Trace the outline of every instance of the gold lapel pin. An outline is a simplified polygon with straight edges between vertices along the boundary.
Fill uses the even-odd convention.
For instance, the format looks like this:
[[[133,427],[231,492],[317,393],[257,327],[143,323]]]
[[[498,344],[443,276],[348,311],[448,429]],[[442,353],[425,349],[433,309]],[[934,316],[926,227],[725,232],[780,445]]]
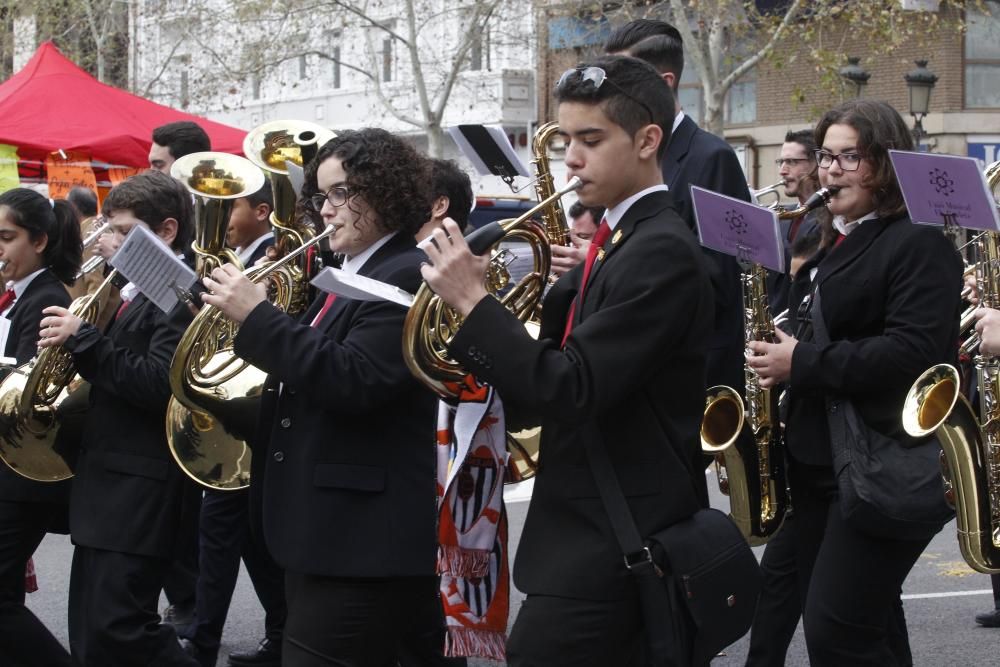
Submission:
[[[597,260],[599,261],[603,260],[603,259],[605,255],[605,250],[601,247],[598,251],[597,256]]]
[[[622,233],[620,229],[619,229],[615,231],[615,233],[612,238],[612,245],[616,244],[620,241],[622,237]]]

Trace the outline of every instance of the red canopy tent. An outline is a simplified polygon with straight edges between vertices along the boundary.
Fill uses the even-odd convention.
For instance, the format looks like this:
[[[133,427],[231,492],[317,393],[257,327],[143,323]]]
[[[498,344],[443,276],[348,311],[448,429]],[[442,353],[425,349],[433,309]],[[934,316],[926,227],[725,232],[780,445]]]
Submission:
[[[50,152],[61,150],[79,150],[88,153],[97,168],[113,165],[132,167],[147,167],[152,129],[170,122],[184,120],[194,121],[208,132],[214,150],[242,155],[242,144],[245,131],[172,109],[100,82],[67,58],[49,41],[45,41],[24,68],[0,85],[0,142],[16,146],[22,163],[43,163]]]

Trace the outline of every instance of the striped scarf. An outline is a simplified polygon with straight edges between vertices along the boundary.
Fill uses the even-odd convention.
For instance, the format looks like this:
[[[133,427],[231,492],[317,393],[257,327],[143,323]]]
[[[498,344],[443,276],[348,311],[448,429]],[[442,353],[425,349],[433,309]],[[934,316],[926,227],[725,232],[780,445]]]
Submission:
[[[507,519],[503,504],[503,488],[507,462],[506,435],[502,401],[490,386],[478,384],[470,375],[463,384],[457,407],[440,402],[438,413],[437,454],[439,525],[439,545],[438,570],[441,575],[441,594],[447,629],[445,652],[447,656],[475,656],[503,661],[509,605],[509,574],[507,552]]]

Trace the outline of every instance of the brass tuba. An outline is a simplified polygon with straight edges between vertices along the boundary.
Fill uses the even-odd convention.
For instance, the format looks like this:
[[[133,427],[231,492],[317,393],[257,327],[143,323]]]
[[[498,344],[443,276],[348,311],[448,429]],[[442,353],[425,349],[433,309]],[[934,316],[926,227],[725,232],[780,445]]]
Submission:
[[[532,250],[533,268],[519,281],[511,286],[506,251],[493,251],[486,278],[487,289],[522,322],[529,326],[537,315],[550,270],[549,239],[543,227],[531,219],[540,213],[548,220],[556,222],[561,214],[561,207],[555,208],[563,195],[581,186],[579,179],[574,178],[564,187],[548,194],[534,207],[515,219],[491,223],[467,236],[470,248],[477,255],[495,248],[501,241],[527,243]],[[403,334],[403,354],[408,367],[417,379],[443,398],[456,398],[466,372],[448,353],[447,347],[462,323],[461,316],[437,297],[424,282],[419,289],[405,319]],[[509,482],[517,482],[535,476],[541,428],[535,427],[514,433],[508,433],[507,445],[510,455]],[[536,168],[547,169],[547,158],[540,159],[557,129],[551,122],[538,130],[533,144],[536,155]],[[540,193],[553,186],[550,178],[538,187]],[[539,141],[540,136],[546,137],[546,141]]]
[[[730,497],[731,517],[752,546],[763,544],[780,529],[789,505],[784,441],[777,415],[777,393],[761,387],[756,371],[744,364],[746,403],[733,388],[720,385],[708,389],[701,428],[702,451],[714,456],[720,490]],[[749,343],[755,341],[773,342],[773,323],[769,311],[765,269],[762,265],[743,262],[741,275],[746,353],[749,357]],[[827,203],[835,192],[836,188],[825,188],[818,191],[797,209],[776,211],[779,218],[786,219],[795,218]],[[750,430],[746,438],[739,438],[744,429]]]
[[[931,367],[914,382],[906,397],[902,418],[904,428],[912,437],[923,437],[936,432],[942,447],[942,468],[946,498],[956,509],[957,536],[963,557],[972,568],[986,574],[1000,574],[1000,358],[977,354],[974,359],[980,397],[980,415],[978,421],[967,399],[961,395],[958,371],[952,365],[942,364]],[[975,259],[974,265],[980,306],[1000,309],[1000,233],[984,231],[973,242]],[[1000,162],[994,162],[986,171],[987,182],[995,196],[1000,183]]]
[[[170,367],[170,383],[174,398],[168,411],[166,430],[171,451],[183,470],[199,484],[217,490],[244,489],[249,483],[251,453],[245,442],[256,419],[257,407],[266,374],[234,355],[232,347],[239,326],[217,309],[205,306],[199,312],[178,344]],[[270,218],[281,260],[246,270],[248,278],[255,282],[267,281],[270,302],[291,315],[297,314],[307,307],[310,262],[303,258],[307,251],[332,233],[332,228],[317,235],[313,226],[294,219],[296,193],[289,176],[287,161],[302,167],[314,156],[318,146],[334,136],[332,132],[314,124],[295,121],[276,121],[259,127],[249,133],[244,142],[244,152],[251,163],[268,174],[271,181],[275,205]]]
[[[16,473],[31,480],[43,482],[57,482],[73,477],[71,466],[64,455],[74,444],[68,442],[64,450],[58,439],[62,418],[59,408],[72,393],[83,390],[84,382],[77,376],[71,354],[61,347],[45,347],[31,361],[13,370],[0,384],[0,458]],[[74,300],[68,310],[74,315],[91,324],[98,322],[103,296],[110,288],[117,271],[112,271],[94,293]]]

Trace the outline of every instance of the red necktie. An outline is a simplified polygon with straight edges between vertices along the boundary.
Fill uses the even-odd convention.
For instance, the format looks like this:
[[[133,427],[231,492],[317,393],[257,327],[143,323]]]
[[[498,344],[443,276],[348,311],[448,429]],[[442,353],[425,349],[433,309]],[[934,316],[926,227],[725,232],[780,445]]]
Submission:
[[[312,322],[310,327],[317,327],[330,309],[336,298],[336,294],[330,293],[327,296],[323,306]]]
[[[589,247],[588,252],[584,266],[579,293],[577,299],[573,301],[568,315],[561,347],[564,346],[572,329],[575,311],[576,306],[578,302],[582,304],[588,280],[592,269],[599,251],[603,246],[610,235],[611,229],[605,217],[602,221],[595,234]]]
[[[12,304],[16,297],[15,291],[12,289],[7,289],[0,297],[0,312],[2,312],[8,308]]]
[[[123,300],[117,311],[115,315],[116,322],[123,314],[131,303],[131,300]]]
[[[838,246],[843,242],[846,237],[847,236],[842,233],[838,233],[838,235],[834,243],[834,249]]]

